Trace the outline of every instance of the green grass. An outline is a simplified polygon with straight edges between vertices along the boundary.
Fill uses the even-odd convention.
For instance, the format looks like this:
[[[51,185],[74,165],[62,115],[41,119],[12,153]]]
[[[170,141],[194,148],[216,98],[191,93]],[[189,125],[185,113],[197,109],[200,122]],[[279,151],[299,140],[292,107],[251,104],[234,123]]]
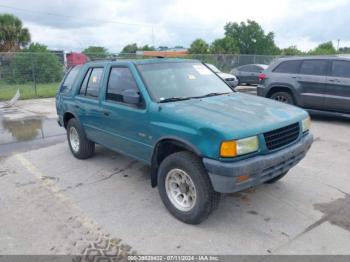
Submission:
[[[21,84],[10,85],[5,83],[2,81],[0,81],[0,101],[4,101],[9,100],[14,96],[18,88],[19,88],[20,92],[20,99],[42,98],[53,97],[54,97],[59,86],[59,83],[37,84],[37,96],[35,93],[34,87],[33,83]]]

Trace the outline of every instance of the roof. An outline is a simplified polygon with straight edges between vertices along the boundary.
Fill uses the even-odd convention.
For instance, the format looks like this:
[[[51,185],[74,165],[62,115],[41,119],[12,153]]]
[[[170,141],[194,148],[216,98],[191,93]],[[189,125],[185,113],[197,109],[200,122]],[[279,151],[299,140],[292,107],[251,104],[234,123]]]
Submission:
[[[114,65],[113,64],[127,63],[140,64],[150,64],[163,63],[188,62],[201,62],[198,60],[189,59],[171,58],[155,58],[151,59],[128,59],[104,60],[92,61],[85,64],[90,65],[99,66],[103,65],[108,64]]]
[[[289,56],[277,58],[280,60],[293,60],[310,59],[316,60],[321,59],[325,60],[336,59],[345,59],[349,60],[349,57],[344,56],[332,55],[326,55],[328,56],[322,55],[324,56]]]

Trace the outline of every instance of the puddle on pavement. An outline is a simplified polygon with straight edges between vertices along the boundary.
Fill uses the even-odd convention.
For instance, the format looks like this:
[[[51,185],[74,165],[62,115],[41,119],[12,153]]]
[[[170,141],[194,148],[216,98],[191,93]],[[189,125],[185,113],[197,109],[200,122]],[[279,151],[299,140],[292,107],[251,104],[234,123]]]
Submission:
[[[46,138],[59,135],[64,135],[65,131],[63,128],[59,127],[55,119],[49,119],[37,117],[31,117],[29,118],[14,119],[10,118],[2,118],[0,121],[0,131],[1,135],[0,140],[0,144],[6,144],[16,142],[20,142]]]
[[[340,227],[348,231],[350,231],[350,194],[345,194],[345,196],[346,197],[337,199],[328,203],[316,204],[315,203],[314,208],[322,212],[324,215],[320,220],[319,222],[325,222],[327,221],[332,224]]]
[[[310,231],[319,226],[325,222],[329,222],[330,224],[338,226],[350,232],[350,194],[343,192],[345,196],[342,198],[337,199],[327,203],[314,204],[314,209],[318,210],[324,214],[322,218],[317,221],[306,228],[300,235],[304,234]]]
[[[28,141],[41,137],[43,138],[44,136],[42,128],[42,119],[38,118],[33,119],[10,120],[3,119],[2,124],[3,128],[7,130],[12,136],[17,141]]]

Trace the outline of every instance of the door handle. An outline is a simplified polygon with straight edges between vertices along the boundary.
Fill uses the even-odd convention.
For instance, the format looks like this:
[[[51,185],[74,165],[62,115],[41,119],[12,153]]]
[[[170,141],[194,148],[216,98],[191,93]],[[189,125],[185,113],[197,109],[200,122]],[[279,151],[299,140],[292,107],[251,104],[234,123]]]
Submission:
[[[105,115],[105,116],[109,116],[110,114],[110,112],[108,111],[96,109],[92,109],[91,111],[95,113],[99,113]]]
[[[300,79],[300,77],[298,76],[292,76],[293,79]]]
[[[75,105],[75,108],[78,109],[80,108],[79,105]]]

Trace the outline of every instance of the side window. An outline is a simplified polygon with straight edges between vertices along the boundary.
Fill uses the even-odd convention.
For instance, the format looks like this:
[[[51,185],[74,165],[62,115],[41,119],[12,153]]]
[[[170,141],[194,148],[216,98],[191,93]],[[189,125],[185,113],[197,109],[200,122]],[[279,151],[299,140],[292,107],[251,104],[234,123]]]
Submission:
[[[327,61],[325,60],[304,60],[301,65],[300,72],[300,74],[311,75],[318,75],[322,76],[326,74],[327,66]]]
[[[72,68],[71,68],[66,77],[62,85],[65,89],[67,91],[69,91],[71,89],[74,82],[81,67],[79,65]]]
[[[283,73],[299,73],[299,69],[301,62],[300,60],[294,60],[290,61],[285,61],[281,63],[273,70],[274,72]]]
[[[85,96],[86,92],[86,87],[92,70],[91,67],[87,72],[85,76],[82,84],[80,90],[80,94]]]
[[[92,69],[88,82],[86,89],[86,96],[93,97],[97,97],[99,96],[99,92],[100,86],[102,79],[104,69],[102,68],[92,68]]]
[[[257,66],[253,65],[252,67],[251,65],[251,70],[249,71],[259,73],[263,71],[263,69]]]
[[[110,100],[119,102],[123,102],[122,95],[122,91],[130,89],[134,90],[139,91],[139,90],[135,81],[129,68],[123,67],[114,67],[116,68],[112,68],[110,74],[108,82],[106,97],[107,100]]]
[[[249,65],[247,66],[241,66],[239,69],[238,67],[238,71],[249,72],[250,66]]]
[[[350,78],[350,62],[346,61],[338,61],[336,60],[332,62],[332,74],[330,75],[337,77],[341,77]]]

